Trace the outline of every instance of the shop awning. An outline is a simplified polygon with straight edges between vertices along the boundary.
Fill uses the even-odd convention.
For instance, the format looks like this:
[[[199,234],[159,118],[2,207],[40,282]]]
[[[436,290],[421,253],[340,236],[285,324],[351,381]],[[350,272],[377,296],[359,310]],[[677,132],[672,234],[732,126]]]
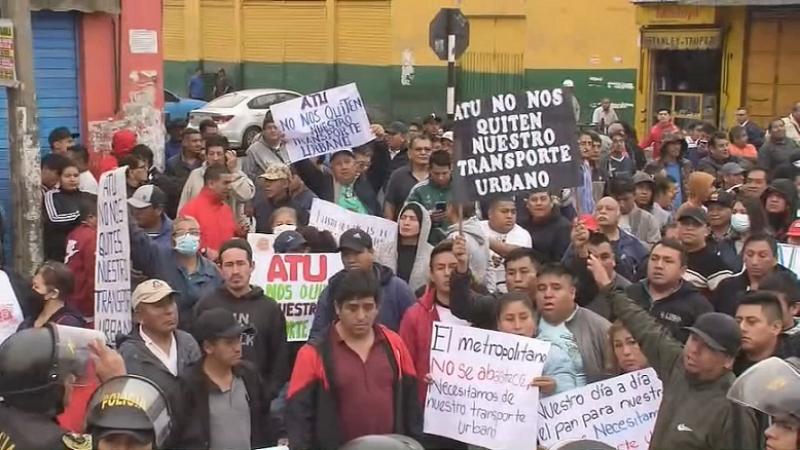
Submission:
[[[120,14],[120,0],[31,0],[31,9],[37,11],[41,10],[64,11],[78,11],[86,13],[101,12],[111,14]]]
[[[687,28],[688,29],[653,29],[643,30],[641,44],[643,48],[659,50],[700,50],[717,49],[721,47],[721,33],[720,29]]]

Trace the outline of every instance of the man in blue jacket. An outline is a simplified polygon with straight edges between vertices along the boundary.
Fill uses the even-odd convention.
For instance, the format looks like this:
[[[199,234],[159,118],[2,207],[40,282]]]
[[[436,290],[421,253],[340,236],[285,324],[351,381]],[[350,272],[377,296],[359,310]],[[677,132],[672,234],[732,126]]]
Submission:
[[[375,262],[372,238],[365,231],[355,228],[344,232],[340,238],[339,249],[345,269],[334,275],[319,297],[310,335],[311,339],[335,320],[334,306],[332,300],[333,294],[337,289],[346,272],[350,270],[360,269],[366,271],[372,270],[381,285],[379,309],[377,322],[395,331],[399,330],[400,323],[406,310],[415,303],[416,299],[410,287],[387,267]]]

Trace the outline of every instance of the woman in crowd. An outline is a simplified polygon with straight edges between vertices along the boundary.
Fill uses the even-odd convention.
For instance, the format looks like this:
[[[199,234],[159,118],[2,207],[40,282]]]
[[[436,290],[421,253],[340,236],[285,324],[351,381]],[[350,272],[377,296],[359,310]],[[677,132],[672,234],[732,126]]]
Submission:
[[[614,376],[639,370],[649,367],[649,363],[646,357],[642,352],[638,343],[620,321],[615,321],[608,330],[609,344],[611,351],[607,353],[610,357],[607,365],[610,375]]]
[[[730,143],[729,150],[731,156],[733,156],[744,159],[755,164],[757,160],[758,154],[757,149],[752,144],[748,143],[748,138],[746,128],[737,125],[732,128],[729,133],[729,139]]]
[[[398,235],[397,242],[387,243],[379,252],[378,261],[395,271],[397,276],[407,282],[414,292],[428,283],[428,276],[430,255],[433,248],[428,242],[431,229],[431,220],[428,211],[420,203],[412,202],[407,204],[402,208],[398,217]]]
[[[66,239],[68,234],[81,223],[80,216],[80,199],[86,195],[90,195],[79,190],[80,170],[74,162],[67,162],[60,174],[60,184],[59,188],[48,191],[44,194],[44,224],[43,228],[44,254],[46,260],[64,261],[66,253]]]
[[[740,255],[745,241],[753,234],[761,234],[769,231],[766,214],[763,207],[758,199],[752,198],[742,198],[735,202],[732,209],[731,226],[734,232],[734,236],[726,243],[733,246],[737,255]]]
[[[326,230],[320,231],[316,227],[308,226],[299,226],[296,231],[302,235],[309,247],[309,253],[338,253],[338,245],[336,240],[330,232]]]
[[[520,292],[511,292],[504,295],[498,299],[497,312],[497,327],[498,331],[521,336],[534,337],[538,336],[538,321],[534,306],[528,295]],[[579,387],[577,381],[569,368],[571,364],[569,357],[565,350],[553,344],[550,349],[541,377],[533,378],[532,385],[540,388],[540,392],[544,396],[564,392]]]
[[[677,190],[673,203],[672,211],[676,211],[678,208],[687,198],[688,180],[692,171],[692,166],[690,161],[685,158],[687,144],[686,141],[676,134],[671,134],[664,137],[662,144],[659,161],[664,168],[667,175],[675,181]]]
[[[65,264],[53,261],[47,261],[36,272],[32,280],[31,305],[35,314],[24,319],[20,325],[19,330],[30,328],[39,328],[48,323],[77,327],[85,327],[86,323],[78,312],[67,305],[66,301],[72,293],[74,286],[73,274]]]
[[[792,222],[796,219],[797,203],[798,203],[797,190],[792,180],[785,179],[775,179],[767,189],[763,197],[764,201],[764,208],[766,212],[769,225],[778,241],[782,242],[786,242],[786,234]]]

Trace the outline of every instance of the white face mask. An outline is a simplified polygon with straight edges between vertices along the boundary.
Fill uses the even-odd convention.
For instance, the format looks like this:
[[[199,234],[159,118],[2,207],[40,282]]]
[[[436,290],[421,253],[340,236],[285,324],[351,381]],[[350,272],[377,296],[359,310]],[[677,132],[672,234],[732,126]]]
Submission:
[[[284,224],[273,227],[273,233],[274,235],[278,235],[285,231],[296,231],[296,225],[288,224]]]
[[[736,213],[731,215],[731,226],[736,232],[740,233],[744,233],[749,231],[750,226],[749,215],[742,213]]]

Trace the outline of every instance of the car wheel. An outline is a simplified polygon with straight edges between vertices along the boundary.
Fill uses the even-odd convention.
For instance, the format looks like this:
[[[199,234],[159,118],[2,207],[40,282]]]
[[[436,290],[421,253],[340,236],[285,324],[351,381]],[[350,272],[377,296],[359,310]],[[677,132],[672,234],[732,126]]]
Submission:
[[[242,140],[242,148],[246,151],[261,131],[259,127],[254,126],[246,129],[243,135]]]

